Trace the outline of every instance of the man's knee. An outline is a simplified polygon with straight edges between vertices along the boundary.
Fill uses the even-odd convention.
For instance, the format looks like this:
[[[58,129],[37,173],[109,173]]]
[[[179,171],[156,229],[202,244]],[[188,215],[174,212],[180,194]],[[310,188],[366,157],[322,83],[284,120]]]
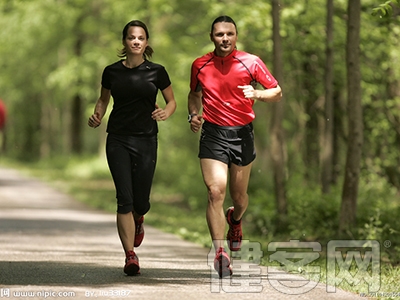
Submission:
[[[233,192],[235,193],[231,193],[231,197],[233,202],[238,206],[243,206],[243,207],[247,206],[248,196],[249,195],[245,192],[243,193]]]
[[[215,185],[213,186],[208,187],[208,193],[209,197],[208,197],[210,202],[219,202],[224,200],[226,192],[224,187],[220,187],[220,186]]]

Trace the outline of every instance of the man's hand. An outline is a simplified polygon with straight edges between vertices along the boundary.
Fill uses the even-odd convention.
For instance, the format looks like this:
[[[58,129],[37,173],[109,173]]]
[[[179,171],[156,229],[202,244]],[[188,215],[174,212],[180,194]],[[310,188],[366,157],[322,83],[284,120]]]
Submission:
[[[198,132],[201,127],[202,123],[202,116],[200,115],[196,115],[192,117],[190,124],[191,129],[194,133]]]
[[[242,89],[244,94],[245,98],[250,99],[257,99],[257,90],[254,89],[252,85],[246,85],[244,86],[238,86],[238,88]]]

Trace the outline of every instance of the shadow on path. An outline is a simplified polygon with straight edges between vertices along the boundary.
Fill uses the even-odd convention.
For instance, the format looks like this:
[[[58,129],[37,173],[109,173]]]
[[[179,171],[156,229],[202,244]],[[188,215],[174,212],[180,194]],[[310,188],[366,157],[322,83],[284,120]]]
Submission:
[[[25,261],[21,262],[0,262],[0,268],[1,272],[0,279],[1,284],[9,287],[25,285],[77,287],[78,286],[97,286],[123,284],[143,284],[147,285],[172,284],[189,284],[198,283],[199,279],[205,280],[210,278],[210,273],[203,270],[175,269],[161,269],[154,268],[148,269],[142,268],[142,275],[134,276],[130,277],[123,274],[120,268],[109,266],[79,263],[79,264],[64,262]]]

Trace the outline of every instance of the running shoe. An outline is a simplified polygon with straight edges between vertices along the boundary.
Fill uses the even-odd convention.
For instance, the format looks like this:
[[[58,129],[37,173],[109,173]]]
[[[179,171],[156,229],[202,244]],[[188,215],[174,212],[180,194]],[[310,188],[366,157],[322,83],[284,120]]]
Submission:
[[[124,273],[128,275],[128,276],[132,276],[140,274],[139,260],[137,256],[134,251],[128,251],[126,254],[125,264],[124,269]]]
[[[229,249],[232,251],[239,251],[241,247],[242,240],[242,236],[241,219],[239,224],[233,224],[232,221],[232,216],[234,211],[234,207],[229,207],[226,212],[226,219],[229,226],[229,229],[227,234],[227,238]]]
[[[218,273],[219,277],[221,278],[232,275],[232,268],[230,265],[230,258],[226,252],[225,251],[223,247],[220,247],[216,253],[216,255],[214,261],[214,268]]]
[[[143,240],[144,236],[144,227],[143,229],[144,216],[142,216],[139,220],[135,220],[136,225],[135,230],[135,234],[134,247],[139,247],[141,244]]]

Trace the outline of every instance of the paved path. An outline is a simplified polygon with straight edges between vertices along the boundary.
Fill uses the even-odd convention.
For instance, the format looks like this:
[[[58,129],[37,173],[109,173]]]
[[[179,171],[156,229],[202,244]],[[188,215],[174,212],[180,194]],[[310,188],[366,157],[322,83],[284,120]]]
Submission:
[[[94,298],[111,299],[133,298],[138,299],[197,299],[360,299],[360,297],[337,289],[335,293],[326,293],[326,284],[318,283],[310,292],[292,295],[294,288],[308,283],[295,276],[284,284],[289,287],[285,290],[281,286],[277,289],[272,286],[273,274],[267,274],[267,267],[256,266],[254,270],[244,263],[234,263],[235,278],[220,281],[211,267],[209,250],[145,225],[146,236],[142,246],[136,250],[140,260],[142,275],[131,277],[123,275],[124,255],[116,232],[114,215],[90,209],[39,181],[27,177],[14,170],[0,167],[0,298],[41,299],[69,298],[76,299]],[[258,276],[252,277],[255,269]]]

